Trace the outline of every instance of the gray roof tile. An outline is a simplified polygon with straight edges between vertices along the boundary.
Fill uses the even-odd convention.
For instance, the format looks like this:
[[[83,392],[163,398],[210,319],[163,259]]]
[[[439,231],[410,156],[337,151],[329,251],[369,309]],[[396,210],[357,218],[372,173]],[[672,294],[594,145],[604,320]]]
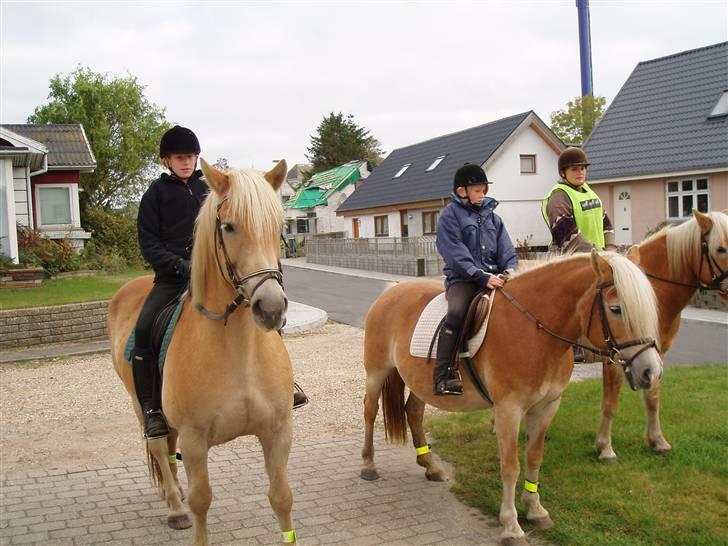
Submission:
[[[80,124],[2,124],[2,127],[20,135],[44,144],[48,150],[48,162],[49,168],[75,167],[91,168],[96,166],[96,162],[82,127]]]
[[[489,123],[394,150],[387,157],[364,182],[336,211],[340,212],[375,207],[437,199],[448,197],[452,191],[452,182],[455,171],[465,163],[483,164],[532,111],[528,111]],[[425,172],[437,157],[445,155],[447,156],[433,172]],[[396,179],[391,178],[407,163],[412,164],[402,176]]]
[[[718,44],[639,63],[621,89],[584,145],[590,161],[589,180],[594,181],[628,177],[656,175],[686,171],[728,167],[728,116],[708,119],[723,91],[728,90],[728,41]]]

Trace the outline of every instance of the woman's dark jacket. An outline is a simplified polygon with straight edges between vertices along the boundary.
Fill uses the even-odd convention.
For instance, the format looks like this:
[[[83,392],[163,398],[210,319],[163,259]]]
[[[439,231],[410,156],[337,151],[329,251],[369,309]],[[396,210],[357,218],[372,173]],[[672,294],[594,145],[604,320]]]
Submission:
[[[191,255],[194,223],[209,189],[200,171],[195,171],[187,184],[173,175],[163,174],[153,182],[144,194],[141,201],[137,220],[138,236],[142,255],[152,266],[155,272],[155,282],[186,282],[189,274],[189,262]]]
[[[446,287],[458,282],[473,282],[483,287],[487,284],[489,275],[501,273],[507,269],[514,269],[517,265],[517,259],[514,247],[501,218],[493,212],[498,204],[496,200],[486,197],[479,208],[460,199],[456,194],[452,194],[452,202],[445,207],[438,222],[437,233],[437,248],[445,262],[444,272],[446,276]]]

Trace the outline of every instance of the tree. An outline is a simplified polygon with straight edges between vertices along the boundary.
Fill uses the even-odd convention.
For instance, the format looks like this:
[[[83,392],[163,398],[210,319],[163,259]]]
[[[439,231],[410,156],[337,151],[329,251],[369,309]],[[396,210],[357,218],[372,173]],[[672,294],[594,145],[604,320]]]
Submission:
[[[607,98],[599,96],[588,95],[583,97],[577,97],[573,100],[568,101],[566,109],[554,111],[551,115],[551,129],[563,142],[571,144],[581,144],[586,140],[596,124],[604,113]]]
[[[134,76],[110,77],[79,66],[69,75],[57,75],[50,80],[49,102],[36,108],[28,118],[28,123],[81,123],[84,129],[97,163],[95,172],[81,174],[79,201],[83,218],[88,207],[95,206],[106,208],[123,205],[130,200],[137,199],[154,175],[155,168],[158,164],[159,142],[162,135],[170,126],[165,117],[165,109],[150,103],[144,95],[144,88]]]
[[[376,166],[382,161],[382,152],[379,141],[372,137],[367,129],[358,125],[355,121],[352,114],[343,115],[342,113],[335,114],[331,112],[318,126],[316,134],[311,136],[311,146],[307,149],[308,153],[306,157],[312,164],[312,169],[305,174],[308,179],[313,175],[332,168],[352,160],[366,159]]]

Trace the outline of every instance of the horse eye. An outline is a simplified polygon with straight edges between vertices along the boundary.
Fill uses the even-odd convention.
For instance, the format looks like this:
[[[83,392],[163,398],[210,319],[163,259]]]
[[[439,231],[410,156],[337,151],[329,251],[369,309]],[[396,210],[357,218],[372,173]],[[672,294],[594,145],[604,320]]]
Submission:
[[[621,315],[622,313],[621,306],[617,305],[611,305],[610,307],[609,305],[609,310],[616,315]]]
[[[726,253],[726,247],[721,247],[723,246],[719,247],[718,246],[717,252],[722,254]]]
[[[228,223],[224,223],[222,226],[222,227],[225,232],[232,233],[236,230],[235,229],[234,225]]]

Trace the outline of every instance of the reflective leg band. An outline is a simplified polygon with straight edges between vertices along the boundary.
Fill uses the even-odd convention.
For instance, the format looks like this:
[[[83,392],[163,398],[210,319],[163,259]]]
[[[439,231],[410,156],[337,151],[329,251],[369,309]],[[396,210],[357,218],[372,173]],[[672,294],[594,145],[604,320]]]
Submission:
[[[526,479],[524,481],[524,489],[529,492],[532,493],[537,493],[539,488],[539,482],[534,483]]]
[[[169,454],[168,456],[168,460],[169,464],[176,464],[177,460],[176,458],[176,454]]]
[[[282,542],[286,544],[291,544],[296,543],[296,535],[295,530],[290,530],[288,531],[283,531],[281,532]]]
[[[430,447],[432,447],[429,444],[416,448],[416,453],[419,457],[419,455],[423,455],[431,452]]]

